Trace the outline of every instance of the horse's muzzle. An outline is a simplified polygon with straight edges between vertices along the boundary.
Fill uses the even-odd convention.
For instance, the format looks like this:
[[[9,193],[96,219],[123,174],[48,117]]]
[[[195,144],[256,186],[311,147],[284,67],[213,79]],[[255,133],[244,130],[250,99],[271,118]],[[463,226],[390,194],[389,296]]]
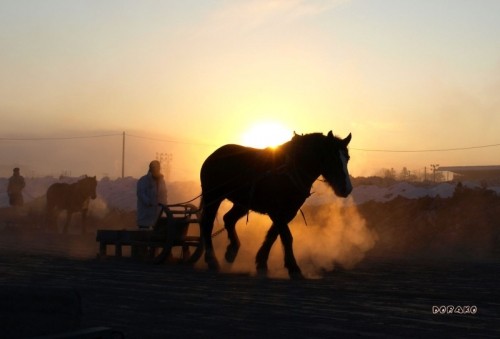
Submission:
[[[337,196],[343,198],[347,198],[350,194],[352,191],[352,187],[348,187],[350,188],[335,189],[334,191]]]

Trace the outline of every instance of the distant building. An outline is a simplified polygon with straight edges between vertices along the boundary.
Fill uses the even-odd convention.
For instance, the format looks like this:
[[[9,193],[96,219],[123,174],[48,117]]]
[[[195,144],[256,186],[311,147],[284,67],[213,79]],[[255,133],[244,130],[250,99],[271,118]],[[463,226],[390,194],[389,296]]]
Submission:
[[[449,166],[439,167],[437,171],[444,172],[448,172],[452,174],[452,177],[449,177],[449,180],[458,181],[475,181],[492,184],[496,184],[500,183],[500,165],[496,165],[492,166]]]

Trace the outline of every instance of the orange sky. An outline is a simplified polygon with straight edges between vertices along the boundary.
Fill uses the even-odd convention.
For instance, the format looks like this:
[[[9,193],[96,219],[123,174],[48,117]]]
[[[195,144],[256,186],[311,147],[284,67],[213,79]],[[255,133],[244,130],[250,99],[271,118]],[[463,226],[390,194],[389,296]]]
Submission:
[[[128,138],[127,174],[138,176],[157,152],[173,153],[173,179],[196,179],[201,162],[218,145],[241,142],[251,125],[272,121],[301,133],[332,131],[341,136],[353,133],[352,148],[402,150],[454,148],[499,143],[500,46],[498,42],[500,3],[496,1],[366,1],[362,0],[304,1],[218,1],[214,2],[56,1],[33,2],[20,0],[0,3],[0,96],[0,138],[59,136],[84,136],[125,131],[129,134],[160,139],[182,141],[178,143]],[[77,175],[84,173],[117,176],[121,173],[121,141],[119,137],[71,141],[0,141],[0,175],[7,176],[14,165],[24,166],[38,175],[53,174],[68,170]],[[422,153],[393,153],[352,151],[350,169],[353,175],[370,174],[383,167],[422,169],[432,163],[444,165],[483,165],[500,163],[500,146],[480,150]]]

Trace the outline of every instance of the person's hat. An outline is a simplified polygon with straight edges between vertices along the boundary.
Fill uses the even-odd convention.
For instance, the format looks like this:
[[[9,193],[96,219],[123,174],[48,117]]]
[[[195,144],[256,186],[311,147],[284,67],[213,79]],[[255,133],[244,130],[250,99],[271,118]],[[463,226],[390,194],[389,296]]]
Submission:
[[[13,172],[18,172],[21,170],[17,167],[13,169]]]

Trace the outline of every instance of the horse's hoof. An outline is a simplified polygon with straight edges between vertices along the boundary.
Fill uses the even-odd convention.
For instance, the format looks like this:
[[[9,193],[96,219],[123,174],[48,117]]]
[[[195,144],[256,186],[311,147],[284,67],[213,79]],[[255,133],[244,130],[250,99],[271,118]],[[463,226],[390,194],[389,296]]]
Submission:
[[[257,275],[261,277],[267,277],[268,269],[267,265],[257,265]]]
[[[205,260],[208,265],[208,268],[212,271],[218,271],[220,270],[220,266],[216,258],[214,257],[210,258],[206,258]]]
[[[228,263],[232,263],[234,262],[240,248],[232,245],[228,245],[226,251],[225,255],[225,259]]]
[[[301,272],[300,270],[298,271],[290,271],[289,274],[290,279],[295,280],[304,280],[305,278]]]

